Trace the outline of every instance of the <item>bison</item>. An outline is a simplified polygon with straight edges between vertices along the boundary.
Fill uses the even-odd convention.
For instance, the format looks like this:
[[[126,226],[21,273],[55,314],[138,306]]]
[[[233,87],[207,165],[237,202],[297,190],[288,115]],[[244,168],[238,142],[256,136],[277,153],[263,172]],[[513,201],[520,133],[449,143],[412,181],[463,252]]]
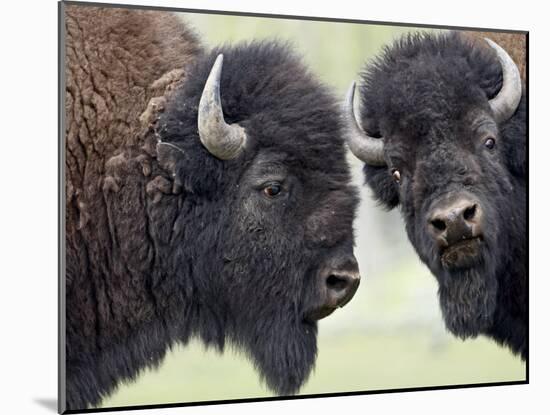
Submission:
[[[421,260],[427,265],[438,281],[440,306],[448,330],[463,339],[483,334],[506,346],[525,360],[527,353],[527,332],[526,157],[526,97],[517,66],[500,46],[488,39],[482,44],[457,32],[444,34],[409,34],[388,47],[361,72],[360,109],[354,110],[355,83],[351,86],[344,104],[344,112],[348,128],[347,141],[352,152],[363,161],[366,182],[379,202],[388,209],[400,207],[408,236]]]
[[[171,346],[195,338],[221,351],[228,342],[248,354],[263,379],[274,392],[283,395],[296,393],[312,371],[316,356],[317,321],[351,300],[361,280],[353,253],[353,221],[358,200],[347,163],[343,123],[339,116],[337,100],[305,66],[290,46],[273,41],[253,42],[204,51],[195,37],[177,17],[165,13],[76,6],[66,7],[66,401],[69,410],[97,405],[123,381],[131,381],[145,368],[157,367]]]

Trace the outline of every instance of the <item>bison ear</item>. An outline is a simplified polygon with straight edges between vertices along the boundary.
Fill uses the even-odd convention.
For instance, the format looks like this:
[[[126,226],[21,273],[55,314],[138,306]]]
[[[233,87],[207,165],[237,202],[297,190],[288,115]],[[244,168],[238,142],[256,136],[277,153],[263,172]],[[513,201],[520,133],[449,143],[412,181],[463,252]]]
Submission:
[[[399,196],[397,186],[393,179],[392,179],[388,173],[387,167],[370,166],[366,164],[364,165],[365,183],[372,189],[375,200],[376,200],[388,210],[391,210],[399,204]]]

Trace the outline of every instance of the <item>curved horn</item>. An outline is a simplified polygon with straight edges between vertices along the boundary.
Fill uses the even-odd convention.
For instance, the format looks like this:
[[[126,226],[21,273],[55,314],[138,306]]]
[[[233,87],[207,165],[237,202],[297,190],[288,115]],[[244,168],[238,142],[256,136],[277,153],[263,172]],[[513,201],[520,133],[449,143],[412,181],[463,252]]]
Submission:
[[[487,42],[494,50],[500,62],[502,69],[503,82],[501,89],[497,95],[488,102],[498,123],[508,120],[513,115],[517,108],[521,99],[522,93],[521,77],[518,68],[512,59],[504,49],[490,39],[484,38]]]
[[[223,54],[217,55],[217,57],[208,77],[200,100],[198,112],[198,129],[201,142],[212,155],[222,160],[227,160],[236,158],[244,147],[247,138],[245,130],[237,124],[230,125],[225,122],[222,109],[220,95],[220,80],[223,61]]]
[[[358,158],[367,164],[375,166],[385,166],[386,164],[383,155],[383,149],[384,143],[382,138],[375,138],[367,135],[359,125],[355,116],[354,105],[355,85],[355,81],[353,81],[346,95],[343,108],[343,114],[347,128],[346,139],[351,152]]]

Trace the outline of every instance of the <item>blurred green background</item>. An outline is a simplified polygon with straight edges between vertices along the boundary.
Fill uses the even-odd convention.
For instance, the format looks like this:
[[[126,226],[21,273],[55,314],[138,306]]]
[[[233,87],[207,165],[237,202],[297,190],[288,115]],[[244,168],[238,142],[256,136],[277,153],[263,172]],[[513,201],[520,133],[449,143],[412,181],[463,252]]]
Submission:
[[[361,187],[362,203],[355,225],[357,232],[356,254],[363,278],[357,294],[347,306],[320,322],[318,345],[319,352],[315,370],[301,391],[302,394],[379,390],[384,389],[524,380],[526,376],[525,364],[506,349],[485,338],[462,341],[446,332],[437,302],[437,286],[434,278],[418,259],[408,241],[398,211],[386,212],[375,204],[368,189],[362,185],[361,163],[350,155],[355,182]],[[292,42],[311,68],[342,97],[351,80],[356,79],[361,66],[396,37],[415,29],[411,28],[375,25],[181,13],[182,18],[195,29],[207,47],[239,41],[274,37]],[[122,386],[101,404],[105,407],[246,398],[274,396],[261,383],[250,362],[236,351],[227,350],[221,355],[212,350],[206,350],[196,341],[187,346],[172,350],[157,371],[145,371],[137,382]]]

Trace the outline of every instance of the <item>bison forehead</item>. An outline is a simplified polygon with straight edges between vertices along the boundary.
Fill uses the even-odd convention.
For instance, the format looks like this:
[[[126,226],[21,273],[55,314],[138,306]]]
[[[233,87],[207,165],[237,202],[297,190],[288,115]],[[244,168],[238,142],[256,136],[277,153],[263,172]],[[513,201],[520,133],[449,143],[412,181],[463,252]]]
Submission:
[[[379,120],[379,125],[384,135],[402,131],[415,132],[416,135],[424,135],[436,125],[440,129],[447,129],[462,118],[475,107],[482,108],[486,102],[485,95],[478,86],[464,79],[459,79],[458,74],[450,73],[443,73],[436,68],[430,68],[421,73],[412,68],[407,72],[397,74],[385,85],[385,89],[379,92],[376,98],[378,104],[371,102],[369,106],[374,107],[370,115]],[[424,69],[424,63],[420,66]]]
[[[383,126],[379,123],[385,123],[384,128],[425,125],[438,120],[453,120],[463,115],[473,106],[486,105],[487,98],[494,96],[501,86],[502,76],[498,60],[485,48],[475,47],[457,34],[453,33],[443,35],[421,34],[410,35],[397,41],[373,62],[362,74],[363,84],[361,94],[363,107],[362,116],[369,131]]]

